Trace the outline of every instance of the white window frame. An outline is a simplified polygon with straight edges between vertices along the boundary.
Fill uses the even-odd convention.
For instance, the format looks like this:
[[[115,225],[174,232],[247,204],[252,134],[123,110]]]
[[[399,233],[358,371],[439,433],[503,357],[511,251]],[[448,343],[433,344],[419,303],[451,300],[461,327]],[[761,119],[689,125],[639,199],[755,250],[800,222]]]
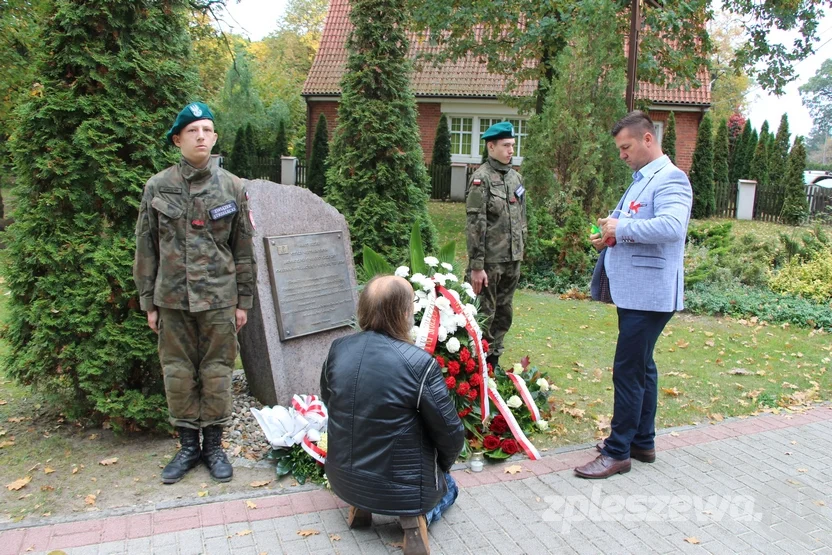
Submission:
[[[662,144],[664,130],[665,124],[664,122],[657,122],[653,121],[656,132],[656,138],[658,145]]]
[[[448,122],[449,130],[451,137],[451,156],[470,157],[474,155],[473,150],[475,144],[474,140],[475,132],[475,117],[461,115],[459,116],[450,116],[447,118]],[[463,139],[466,135],[470,136],[470,141],[469,146],[472,152],[466,154],[461,151],[464,143]],[[458,152],[454,152],[454,137],[459,137]],[[465,131],[465,126],[466,120],[471,120],[471,132]],[[454,131],[453,128],[454,120],[459,120],[459,131]]]

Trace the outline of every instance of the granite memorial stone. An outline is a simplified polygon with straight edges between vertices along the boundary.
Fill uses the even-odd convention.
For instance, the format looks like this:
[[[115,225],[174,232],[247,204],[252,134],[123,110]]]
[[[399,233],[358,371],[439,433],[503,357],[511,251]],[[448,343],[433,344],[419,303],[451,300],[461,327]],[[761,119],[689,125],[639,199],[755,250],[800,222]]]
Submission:
[[[319,394],[320,371],[331,342],[337,338],[352,333],[357,298],[355,273],[346,220],[337,210],[306,189],[259,180],[244,181],[250,197],[251,216],[255,224],[254,246],[258,263],[257,292],[245,326],[239,336],[243,365],[252,395],[266,405],[289,405],[294,394]]]

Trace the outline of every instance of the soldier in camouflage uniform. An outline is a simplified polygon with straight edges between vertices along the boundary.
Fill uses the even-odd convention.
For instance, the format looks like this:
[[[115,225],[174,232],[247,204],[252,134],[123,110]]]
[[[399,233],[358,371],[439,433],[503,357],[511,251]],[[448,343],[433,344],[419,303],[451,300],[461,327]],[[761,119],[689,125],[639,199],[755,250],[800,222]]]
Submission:
[[[467,278],[479,296],[480,312],[486,316],[482,333],[489,344],[488,360],[495,368],[504,349],[503,340],[512,323],[513,310],[512,303],[519,276],[527,234],[526,197],[520,174],[513,170],[511,164],[515,144],[513,125],[508,122],[501,122],[490,127],[483,135],[488,151],[488,160],[475,171],[468,186],[466,202],[467,222],[467,242],[469,262]]]
[[[182,161],[149,179],[145,187],[136,228],[137,244],[133,271],[142,310],[147,312],[148,326],[158,334],[158,346],[171,422],[179,433],[182,447],[161,474],[163,483],[175,483],[202,459],[216,481],[229,481],[234,473],[221,446],[222,428],[230,423],[232,407],[231,379],[237,353],[237,332],[247,321],[247,310],[252,307],[256,275],[256,263],[253,250],[253,223],[250,218],[247,194],[239,178],[220,168],[210,160],[210,152],[217,139],[213,126],[213,115],[204,103],[192,103],[181,111],[166,137],[181,150]],[[203,437],[202,448],[199,441],[201,429]]]

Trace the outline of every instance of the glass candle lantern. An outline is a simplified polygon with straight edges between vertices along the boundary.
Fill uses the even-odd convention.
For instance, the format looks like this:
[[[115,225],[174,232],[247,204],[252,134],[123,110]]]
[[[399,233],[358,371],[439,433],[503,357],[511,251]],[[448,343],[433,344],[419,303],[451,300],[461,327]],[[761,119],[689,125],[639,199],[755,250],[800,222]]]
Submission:
[[[482,451],[476,451],[472,453],[470,463],[470,467],[471,471],[476,472],[481,472],[484,467],[484,456]]]

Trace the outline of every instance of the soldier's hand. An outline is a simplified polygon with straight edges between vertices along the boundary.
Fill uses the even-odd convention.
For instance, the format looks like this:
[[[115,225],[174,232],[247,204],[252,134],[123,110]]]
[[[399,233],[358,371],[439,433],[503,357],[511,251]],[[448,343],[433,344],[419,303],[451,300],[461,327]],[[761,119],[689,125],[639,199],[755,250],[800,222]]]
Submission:
[[[241,309],[236,309],[235,313],[236,323],[236,329],[238,333],[242,327],[247,323],[247,310]]]
[[[487,288],[488,286],[488,280],[487,273],[483,270],[472,270],[470,278],[472,287],[475,294],[479,295],[484,287]]]
[[[148,325],[155,333],[159,334],[158,325],[158,314],[159,316],[158,310],[147,311],[147,319]]]

